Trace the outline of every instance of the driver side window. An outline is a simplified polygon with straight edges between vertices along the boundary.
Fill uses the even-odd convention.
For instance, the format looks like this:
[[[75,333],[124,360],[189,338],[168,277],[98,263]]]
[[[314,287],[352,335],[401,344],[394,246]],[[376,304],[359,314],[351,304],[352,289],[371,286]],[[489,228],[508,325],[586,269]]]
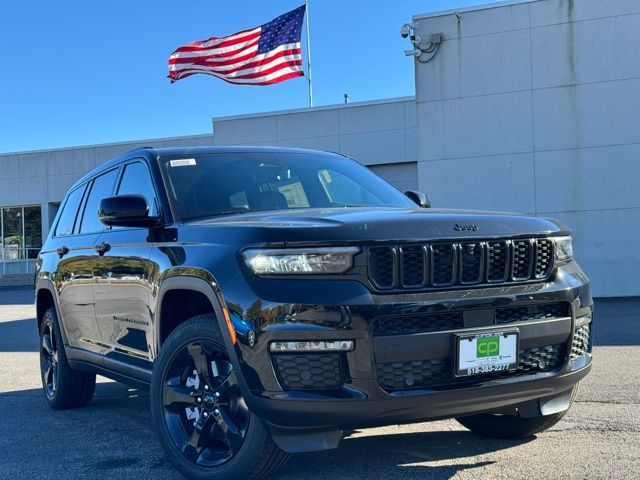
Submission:
[[[153,185],[148,167],[140,161],[126,165],[118,188],[117,195],[137,194],[144,196],[149,207],[149,216],[156,216],[158,212]]]

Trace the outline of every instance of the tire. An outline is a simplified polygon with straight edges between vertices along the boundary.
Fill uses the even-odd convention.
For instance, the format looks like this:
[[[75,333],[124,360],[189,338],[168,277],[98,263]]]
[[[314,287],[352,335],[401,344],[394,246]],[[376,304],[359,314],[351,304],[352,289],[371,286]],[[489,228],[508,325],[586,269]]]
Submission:
[[[509,415],[481,414],[457,418],[455,419],[466,428],[479,435],[490,438],[509,439],[518,439],[530,437],[546,430],[557,424],[565,415],[568,411],[568,407],[567,410],[554,414],[550,415],[531,418],[525,418]],[[578,390],[578,384],[573,389],[571,400],[570,407],[574,400]]]
[[[282,467],[290,456],[278,448],[271,438],[260,419],[250,412],[243,399],[215,315],[208,314],[194,317],[177,327],[166,340],[155,363],[151,383],[151,412],[162,447],[175,466],[186,478],[195,480],[238,479],[259,479]]]
[[[68,362],[55,308],[49,308],[43,316],[39,332],[40,344],[39,350],[41,378],[46,400],[52,409],[59,410],[77,408],[85,406],[90,402],[94,394],[96,378],[95,374],[72,370]]]

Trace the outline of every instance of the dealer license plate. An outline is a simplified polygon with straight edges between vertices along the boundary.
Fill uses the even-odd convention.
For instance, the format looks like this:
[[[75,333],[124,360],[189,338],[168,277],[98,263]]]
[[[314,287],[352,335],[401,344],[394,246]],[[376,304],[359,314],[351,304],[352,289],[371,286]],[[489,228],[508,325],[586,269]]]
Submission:
[[[457,362],[456,371],[456,376],[467,376],[516,370],[518,366],[518,330],[513,330],[496,332],[487,332],[472,334],[458,335],[456,339]]]

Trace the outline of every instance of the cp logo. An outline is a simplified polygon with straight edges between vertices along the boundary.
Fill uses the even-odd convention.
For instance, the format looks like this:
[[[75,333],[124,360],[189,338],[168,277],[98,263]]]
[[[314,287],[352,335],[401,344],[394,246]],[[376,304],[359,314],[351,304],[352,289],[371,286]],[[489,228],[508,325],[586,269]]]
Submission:
[[[499,354],[499,337],[490,337],[478,339],[477,344],[477,357],[485,357],[494,356]]]

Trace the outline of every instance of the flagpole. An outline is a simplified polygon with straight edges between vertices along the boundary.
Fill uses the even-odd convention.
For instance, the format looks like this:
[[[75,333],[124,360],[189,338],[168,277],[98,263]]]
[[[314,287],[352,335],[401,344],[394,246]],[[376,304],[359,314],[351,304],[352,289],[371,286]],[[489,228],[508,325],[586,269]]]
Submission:
[[[305,0],[306,23],[307,55],[307,72],[308,86],[309,108],[313,107],[312,81],[311,63],[310,44],[310,34],[309,15],[308,0]]]

